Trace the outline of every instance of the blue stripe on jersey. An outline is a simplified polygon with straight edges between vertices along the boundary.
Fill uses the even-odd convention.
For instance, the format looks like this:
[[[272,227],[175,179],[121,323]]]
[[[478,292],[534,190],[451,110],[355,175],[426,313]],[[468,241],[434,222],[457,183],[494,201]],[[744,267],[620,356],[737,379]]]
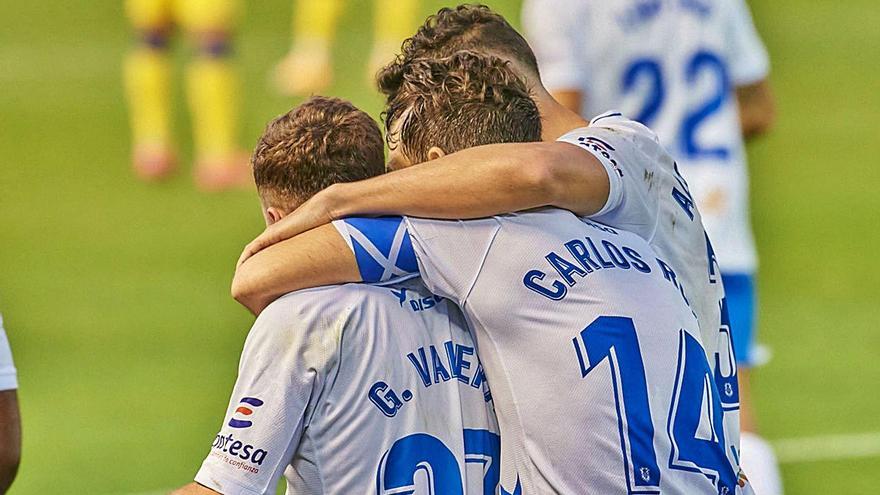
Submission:
[[[419,270],[413,246],[402,217],[394,216],[376,218],[368,217],[352,217],[344,220],[350,231],[350,241],[363,282],[372,283],[386,282],[399,277],[417,274]]]

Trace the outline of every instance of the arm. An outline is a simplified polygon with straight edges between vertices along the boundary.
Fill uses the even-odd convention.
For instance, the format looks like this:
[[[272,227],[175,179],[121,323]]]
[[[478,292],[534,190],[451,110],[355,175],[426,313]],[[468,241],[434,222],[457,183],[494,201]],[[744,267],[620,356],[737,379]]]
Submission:
[[[273,301],[282,295],[300,289],[341,283],[362,281],[353,253],[344,240],[333,226],[328,224],[269,247],[261,251],[237,267],[232,286],[232,297],[257,315]]]
[[[6,493],[15,478],[19,466],[21,450],[21,430],[19,409],[16,390],[5,390],[0,392],[0,493]]]
[[[775,102],[770,85],[766,78],[758,82],[736,87],[736,93],[743,136],[747,139],[759,136],[769,131],[775,121],[776,113]]]
[[[220,493],[205,487],[197,483],[193,482],[170,493],[170,495],[210,495]]]
[[[569,210],[579,215],[590,215],[602,209],[608,198],[610,185],[607,171],[595,156],[567,143],[546,142],[538,143],[495,144],[467,149],[435,160],[360,182],[333,185],[312,198],[297,210],[269,228],[246,247],[239,263],[267,247],[334,220],[354,215],[398,215],[442,219],[470,219],[546,206],[553,206]]]

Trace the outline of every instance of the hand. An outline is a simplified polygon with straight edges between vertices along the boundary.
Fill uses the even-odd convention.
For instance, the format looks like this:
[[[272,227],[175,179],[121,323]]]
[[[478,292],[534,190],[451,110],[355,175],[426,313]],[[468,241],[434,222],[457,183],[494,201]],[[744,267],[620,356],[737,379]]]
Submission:
[[[330,186],[304,203],[298,208],[277,222],[269,226],[255,239],[246,246],[237,263],[236,268],[240,266],[253,255],[268,247],[320,226],[330,223],[335,219],[330,208]]]

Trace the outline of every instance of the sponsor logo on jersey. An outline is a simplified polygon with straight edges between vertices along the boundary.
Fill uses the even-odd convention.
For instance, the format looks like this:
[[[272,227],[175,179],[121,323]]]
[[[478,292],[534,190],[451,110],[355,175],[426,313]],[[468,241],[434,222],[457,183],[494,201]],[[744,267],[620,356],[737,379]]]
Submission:
[[[244,397],[239,401],[239,405],[235,410],[228,424],[231,428],[248,428],[254,424],[249,418],[253,414],[255,409],[263,405],[263,400],[253,397]]]
[[[228,464],[245,471],[250,472],[255,474],[259,472],[259,467],[268,455],[268,450],[261,449],[236,439],[232,433],[225,435],[218,433],[212,445],[213,450],[212,455],[218,456]]]

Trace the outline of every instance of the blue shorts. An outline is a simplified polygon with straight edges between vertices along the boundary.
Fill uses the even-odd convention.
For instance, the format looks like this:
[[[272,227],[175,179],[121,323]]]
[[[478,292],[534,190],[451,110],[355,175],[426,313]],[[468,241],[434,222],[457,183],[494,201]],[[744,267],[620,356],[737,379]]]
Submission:
[[[755,363],[755,340],[756,306],[754,276],[750,274],[736,273],[722,274],[722,281],[724,286],[729,314],[734,351],[738,366],[745,367],[752,367]]]

